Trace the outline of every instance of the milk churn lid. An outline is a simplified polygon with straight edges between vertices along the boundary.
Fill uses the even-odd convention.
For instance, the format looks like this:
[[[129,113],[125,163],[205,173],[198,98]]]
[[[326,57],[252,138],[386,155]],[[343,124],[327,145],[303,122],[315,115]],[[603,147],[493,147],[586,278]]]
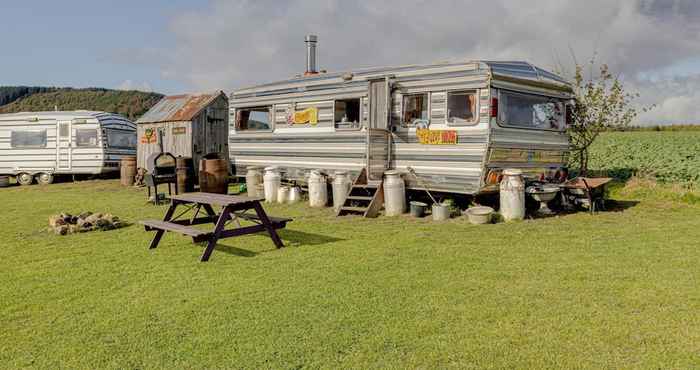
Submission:
[[[506,176],[521,176],[523,173],[521,169],[505,169],[502,173]]]
[[[384,175],[389,176],[398,176],[400,174],[399,171],[395,170],[389,170],[384,172]]]
[[[270,166],[265,168],[265,171],[277,171],[278,169],[278,167],[276,166]]]

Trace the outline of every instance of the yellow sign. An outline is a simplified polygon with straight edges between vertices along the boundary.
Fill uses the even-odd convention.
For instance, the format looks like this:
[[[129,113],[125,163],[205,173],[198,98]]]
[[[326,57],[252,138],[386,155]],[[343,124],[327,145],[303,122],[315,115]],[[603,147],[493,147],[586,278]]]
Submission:
[[[457,130],[437,130],[421,129],[417,129],[416,133],[418,140],[420,144],[437,145],[457,145]]]
[[[315,107],[312,107],[293,113],[293,117],[292,124],[304,124],[308,123],[313,124],[318,124],[318,109]]]
[[[146,144],[157,143],[157,138],[155,134],[155,130],[151,128],[147,128],[149,129],[146,129],[142,138],[141,139],[141,143]]]

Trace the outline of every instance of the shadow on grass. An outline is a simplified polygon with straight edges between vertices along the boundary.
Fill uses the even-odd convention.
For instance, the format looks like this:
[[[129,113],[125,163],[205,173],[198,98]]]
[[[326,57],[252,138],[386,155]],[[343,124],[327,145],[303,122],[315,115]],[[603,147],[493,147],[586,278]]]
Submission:
[[[286,247],[316,246],[345,240],[340,238],[332,237],[325,235],[308,233],[300,231],[283,229],[285,230],[276,230]],[[254,257],[260,254],[276,250],[272,241],[269,237],[267,233],[263,232],[256,235],[263,236],[269,240],[270,249],[264,251],[256,252],[245,249],[239,248],[229,245],[217,243],[214,250],[221,252],[242,257]],[[223,239],[229,241],[243,241],[245,238],[240,239],[236,238],[230,239]],[[207,243],[202,243],[203,248]]]

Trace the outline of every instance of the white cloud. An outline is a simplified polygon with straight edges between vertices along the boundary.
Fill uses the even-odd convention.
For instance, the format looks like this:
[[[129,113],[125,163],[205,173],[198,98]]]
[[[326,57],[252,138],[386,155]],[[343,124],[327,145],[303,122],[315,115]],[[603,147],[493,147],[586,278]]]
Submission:
[[[128,90],[126,91],[135,90],[147,92],[151,92],[152,88],[150,84],[146,82],[140,82],[142,83],[135,82],[129,79],[127,79],[121,83],[115,88],[118,90]]]
[[[655,93],[652,100],[658,105],[658,116],[649,116],[645,119],[664,119],[661,114],[669,114],[669,119],[700,121],[700,113],[691,109],[697,95],[680,93],[697,91],[698,80],[688,79],[676,82],[687,87],[676,89],[652,89],[638,76],[664,68],[676,62],[700,55],[700,2],[692,0],[630,0],[624,1],[594,0],[542,0],[538,1],[498,0],[487,2],[479,0],[389,0],[385,1],[293,0],[283,2],[260,0],[225,1],[215,0],[208,9],[180,15],[173,19],[170,28],[175,37],[176,47],[168,52],[162,68],[164,76],[181,80],[200,90],[227,89],[290,77],[304,70],[304,35],[311,32],[319,35],[319,66],[332,71],[367,66],[429,63],[438,60],[473,59],[513,59],[530,61],[545,68],[555,69],[560,62],[571,64],[570,48],[582,62],[597,52],[599,61],[606,62],[631,86],[639,86],[642,93],[647,89]]]

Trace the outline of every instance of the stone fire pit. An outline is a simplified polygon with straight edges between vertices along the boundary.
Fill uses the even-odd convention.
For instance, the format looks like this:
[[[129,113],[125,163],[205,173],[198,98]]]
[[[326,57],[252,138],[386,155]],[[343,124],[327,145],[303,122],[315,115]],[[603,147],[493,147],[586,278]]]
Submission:
[[[108,213],[94,213],[87,211],[76,216],[68,213],[62,213],[55,215],[49,217],[49,230],[58,235],[63,235],[93,231],[106,231],[120,228],[126,225],[118,217]]]

